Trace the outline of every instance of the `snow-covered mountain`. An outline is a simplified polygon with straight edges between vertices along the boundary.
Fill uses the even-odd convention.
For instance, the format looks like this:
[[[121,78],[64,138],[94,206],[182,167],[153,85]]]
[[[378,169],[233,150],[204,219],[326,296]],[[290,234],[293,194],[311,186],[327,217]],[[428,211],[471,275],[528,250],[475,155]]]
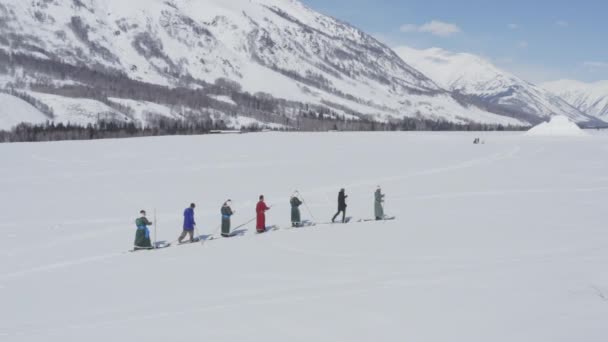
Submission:
[[[542,87],[561,97],[580,110],[605,121],[608,120],[608,81],[601,81],[593,83],[587,83],[571,80],[560,80],[558,81],[541,84]]]
[[[24,88],[28,95],[50,105],[56,114],[74,107],[70,105],[57,106],[63,96],[86,97],[109,106],[112,116],[136,120],[135,109],[107,100],[116,97],[136,101],[141,105],[152,102],[167,107],[159,112],[152,107],[151,114],[183,118],[184,105],[200,114],[222,117],[256,111],[290,118],[311,105],[334,116],[350,118],[370,118],[383,121],[393,118],[413,117],[458,122],[521,124],[527,122],[481,109],[441,88],[422,73],[406,64],[395,52],[372,37],[349,25],[318,13],[293,0],[3,0],[0,6],[0,59],[6,66],[0,67],[0,85]],[[196,90],[196,96],[180,102],[176,98],[189,96],[187,92],[167,92],[179,88]],[[93,120],[97,113],[88,113],[84,122]],[[216,101],[217,96],[229,96],[231,101]]]
[[[400,47],[395,50],[399,55],[411,65],[420,70],[444,88],[478,101],[490,111],[503,113],[526,120],[543,119],[553,115],[564,115],[579,123],[590,124],[596,122],[595,118],[572,106],[561,98],[543,89],[501,69],[482,57],[466,53],[454,53],[438,48],[420,50],[407,47]]]

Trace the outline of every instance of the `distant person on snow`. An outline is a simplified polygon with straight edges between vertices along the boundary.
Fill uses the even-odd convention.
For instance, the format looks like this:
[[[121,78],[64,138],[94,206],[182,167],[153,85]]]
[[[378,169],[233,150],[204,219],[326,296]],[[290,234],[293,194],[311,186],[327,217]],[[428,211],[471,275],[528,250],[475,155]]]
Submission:
[[[221,233],[222,237],[230,237],[231,220],[231,216],[235,213],[234,212],[231,208],[231,201],[230,199],[225,202],[221,208],[222,223],[221,224]]]
[[[256,225],[256,229],[258,233],[262,233],[266,231],[266,229],[265,212],[270,209],[265,203],[264,201],[264,197],[262,194],[259,198],[259,201],[256,206],[256,216],[257,220]]]
[[[137,218],[135,222],[137,227],[134,245],[134,250],[148,249],[152,249],[153,247],[151,243],[150,236],[150,232],[148,226],[154,224],[146,218],[146,214],[145,210],[141,210],[140,213],[141,217]]]
[[[299,207],[304,203],[299,199],[297,190],[292,196],[290,200],[291,210],[291,217],[292,227],[299,227],[301,224],[301,215]]]
[[[178,240],[179,243],[182,243],[183,239],[189,234],[190,242],[194,242],[194,230],[196,225],[194,217],[194,210],[196,206],[193,202],[189,207],[184,210],[184,217],[183,230]]]
[[[339,193],[338,196],[338,211],[334,216],[332,219],[332,223],[335,222],[336,216],[337,218],[340,213],[342,213],[342,223],[345,223],[346,215],[346,210],[347,206],[346,201],[347,195],[345,195],[345,190],[346,189],[342,188]]]
[[[375,216],[376,220],[381,220],[385,218],[383,204],[385,195],[383,194],[380,186],[378,186],[375,192],[374,197],[375,195],[374,208]]]

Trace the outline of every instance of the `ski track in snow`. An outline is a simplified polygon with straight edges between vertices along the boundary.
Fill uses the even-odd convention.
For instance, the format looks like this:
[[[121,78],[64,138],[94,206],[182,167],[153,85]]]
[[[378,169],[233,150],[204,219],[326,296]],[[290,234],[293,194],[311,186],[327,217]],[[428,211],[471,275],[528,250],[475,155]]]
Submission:
[[[175,169],[170,167],[165,168],[159,167],[154,168],[150,168],[123,170],[97,172],[77,173],[72,173],[62,172],[58,174],[45,175],[37,177],[27,176],[23,176],[0,179],[0,183],[11,183],[19,181],[42,181],[46,182],[52,179],[67,179],[71,181],[88,181],[102,177],[126,176],[135,176],[165,174],[169,175],[175,172]],[[222,163],[214,165],[201,165],[185,167],[179,171],[185,173],[198,172],[206,170],[231,169],[237,168],[254,167],[262,169],[282,164],[285,165],[292,165],[295,163],[304,163],[300,161],[283,160],[279,162],[274,162],[270,161],[266,162],[234,163]],[[59,160],[45,159],[38,160],[59,165],[65,164]],[[83,163],[73,163],[76,165],[86,166],[95,164]]]
[[[35,273],[44,272],[51,272],[51,271],[68,267],[84,265],[89,263],[96,262],[104,261],[111,258],[119,257],[124,255],[124,253],[115,253],[104,255],[84,258],[76,260],[68,260],[61,262],[45,265],[33,268],[10,273],[0,276],[0,279],[4,279],[6,280],[30,275]]]
[[[72,330],[94,330],[116,325],[123,325],[131,323],[162,319],[167,317],[184,316],[205,312],[212,312],[220,310],[237,309],[246,306],[250,306],[280,304],[287,302],[304,302],[315,299],[321,299],[329,297],[344,296],[346,297],[371,291],[387,286],[384,284],[380,284],[373,288],[353,290],[346,290],[342,287],[349,284],[340,284],[340,289],[335,289],[332,293],[314,294],[293,294],[298,291],[292,291],[282,294],[276,292],[268,293],[261,293],[243,298],[238,298],[237,303],[227,304],[219,304],[200,307],[194,307],[189,309],[169,312],[149,313],[143,313],[131,316],[105,321],[77,324],[79,323],[71,324],[64,327],[32,332],[26,332],[14,334],[20,336],[35,336],[44,335]],[[307,291],[314,292],[315,289],[307,289]],[[323,291],[327,291],[327,287],[322,287]]]
[[[392,277],[385,277],[369,276],[362,279],[337,282],[316,287],[304,287],[279,291],[263,291],[255,292],[242,296],[232,296],[215,298],[215,301],[222,304],[213,304],[187,305],[188,309],[153,313],[137,313],[133,315],[102,321],[82,323],[72,323],[62,327],[58,327],[36,331],[18,333],[19,336],[33,336],[44,335],[75,330],[96,330],[101,328],[138,322],[152,321],[170,317],[191,315],[196,313],[213,312],[221,310],[237,309],[248,306],[273,305],[289,303],[306,302],[312,300],[341,297],[349,297],[377,291],[381,289],[398,289],[413,286],[416,281],[405,281],[401,278],[403,274],[395,271]],[[437,275],[434,279],[422,281],[422,283],[439,282],[450,276]]]
[[[281,158],[301,141],[286,138],[266,153],[275,157],[255,161],[246,153],[237,154],[239,160],[229,163],[213,154],[208,165],[197,163],[181,168],[162,164],[170,159],[178,163],[188,161],[169,153],[160,153],[159,168],[135,167],[125,173],[159,175],[159,179],[178,184],[189,174],[208,170],[209,184],[187,184],[205,197],[240,173],[267,174],[266,197],[275,201],[268,224],[278,223],[284,228],[257,236],[251,223],[241,228],[244,236],[147,252],[125,252],[132,240],[132,218],[92,219],[98,211],[70,213],[70,219],[45,218],[50,213],[32,188],[19,186],[30,182],[71,184],[93,179],[89,191],[123,179],[124,192],[112,199],[126,206],[140,206],[128,193],[150,181],[121,177],[124,173],[112,163],[124,163],[129,153],[126,147],[121,157],[63,164],[61,150],[50,144],[30,145],[28,149],[51,149],[57,158],[35,161],[36,169],[24,176],[15,171],[15,191],[22,190],[37,210],[35,216],[7,199],[0,230],[7,237],[14,235],[2,252],[9,260],[0,277],[0,295],[7,300],[5,319],[0,325],[0,339],[31,341],[63,341],[112,335],[118,338],[146,337],[154,341],[162,339],[155,332],[170,323],[201,324],[201,331],[178,331],[175,338],[223,336],[224,340],[239,340],[240,335],[222,334],[220,327],[204,326],[224,316],[235,317],[257,311],[273,322],[282,320],[289,308],[320,314],[344,305],[343,322],[366,322],[351,326],[350,331],[374,334],[393,331],[395,341],[405,337],[405,331],[396,327],[395,316],[411,321],[412,340],[423,340],[417,324],[445,327],[453,340],[470,340],[479,325],[492,329],[483,341],[505,341],[506,330],[511,340],[567,341],[578,331],[593,331],[586,342],[603,341],[601,317],[606,313],[608,279],[600,272],[606,260],[601,208],[608,198],[607,163],[588,151],[606,150],[601,138],[571,145],[556,141],[526,141],[498,134],[484,137],[488,145],[471,146],[473,134],[463,134],[462,155],[440,155],[428,159],[406,140],[401,164],[394,162],[388,167],[370,167],[368,172],[350,172],[349,167],[368,167],[347,153],[360,135],[337,136],[315,135],[310,141],[316,152],[302,159],[319,157],[319,164],[344,153],[344,172],[303,183],[301,190],[320,222],[334,211],[336,189],[344,186],[350,192],[348,216],[369,217],[371,198],[358,198],[380,183],[386,190],[393,221],[324,225],[294,229],[284,226],[289,211],[283,186],[316,171],[300,167],[307,161]],[[458,153],[442,146],[461,143],[460,135],[420,135],[422,152]],[[196,219],[205,223],[197,234],[205,235],[217,229],[216,208],[203,206]],[[179,225],[182,203],[176,207],[158,211],[165,228]],[[253,215],[254,200],[242,200],[233,228]],[[367,137],[372,149],[411,135],[378,135]],[[269,326],[258,326],[252,340],[268,328],[277,336],[293,334],[295,325],[281,325],[281,334]],[[32,233],[20,229],[40,226],[45,238],[25,243],[22,238]],[[14,299],[27,296],[34,283],[41,283],[33,303]],[[65,175],[44,175],[45,165],[52,169],[64,165]],[[289,168],[272,168],[277,165],[294,166],[295,177],[285,182]],[[308,329],[327,327],[310,315]],[[156,283],[146,273],[170,271]],[[145,202],[158,203],[151,192],[144,192]],[[225,149],[233,149],[226,137],[218,137]],[[532,321],[535,326],[511,331],[505,327],[524,327]],[[340,319],[332,326],[338,330],[346,328]],[[341,333],[332,340],[354,340]],[[524,311],[518,311],[520,302],[531,302]],[[269,139],[267,135],[252,135],[255,141]],[[61,193],[45,199],[61,202]],[[172,196],[160,183],[161,190],[160,196]],[[298,136],[275,134],[273,140]],[[259,185],[244,189],[256,195]],[[177,236],[176,228],[160,237]],[[453,320],[465,316],[454,331]],[[307,207],[300,208],[304,217],[310,218]],[[571,315],[559,316],[556,310],[567,310]],[[147,143],[175,141],[156,138]],[[370,316],[391,324],[385,327]],[[331,184],[333,179],[343,179],[343,184]],[[66,146],[88,145],[76,141]],[[555,216],[537,217],[550,211]],[[575,220],[564,214],[570,210]]]
[[[380,184],[384,184],[405,181],[413,178],[433,175],[480,166],[485,164],[489,164],[514,157],[520,152],[521,146],[516,146],[505,151],[491,154],[485,157],[477,158],[440,167],[437,167],[413,172],[408,174],[389,176],[359,180],[358,181],[345,184],[344,187],[351,189],[373,186]],[[327,204],[333,203],[329,196],[333,194],[336,190],[336,185],[328,185],[306,189],[306,194],[323,194]],[[272,193],[270,197],[279,197],[283,195],[282,193]],[[288,206],[288,204],[282,203],[280,204],[273,204],[273,206]]]
[[[337,282],[316,287],[303,287],[278,291],[256,291],[245,295],[218,297],[213,300],[221,304],[188,304],[186,309],[153,313],[139,313],[109,320],[98,321],[82,318],[87,323],[72,323],[65,326],[20,333],[15,335],[22,336],[36,336],[76,330],[93,330],[132,323],[141,322],[153,323],[149,322],[169,317],[186,316],[198,313],[222,311],[250,306],[269,305],[303,302],[320,299],[340,297],[349,297],[377,291],[383,289],[401,289],[421,284],[417,281],[403,278],[407,273],[401,272],[395,272],[389,277],[368,276],[361,279]],[[515,258],[506,256],[490,262],[482,261],[475,264],[468,264],[461,261],[455,263],[462,263],[460,270],[472,274],[478,273],[482,270],[494,270],[501,273],[504,267],[513,267],[524,261],[529,262],[529,258]],[[426,280],[421,283],[440,283],[454,276],[450,275],[435,274],[431,280]],[[555,253],[550,256],[539,253],[535,261],[541,263],[555,261]],[[608,295],[598,287],[590,286],[598,297],[604,301],[608,301]],[[562,250],[561,258],[566,259],[571,255],[581,254],[581,250]],[[315,256],[334,257],[353,257],[353,255],[328,254],[321,252]],[[293,248],[289,249],[278,246],[280,249],[292,252],[309,254],[310,251],[300,250]],[[99,257],[99,259],[107,259],[107,257]],[[598,246],[597,251],[604,246]],[[269,244],[276,247],[278,244]]]
[[[561,189],[551,189],[547,188],[543,189],[520,189],[498,190],[493,190],[474,192],[468,192],[446,193],[428,195],[399,197],[391,197],[391,200],[411,201],[422,200],[447,199],[467,197],[504,196],[511,195],[534,194],[557,194],[580,193],[603,192],[608,190],[608,186],[603,187],[579,188],[569,189],[565,188]]]
[[[347,184],[347,188],[350,188],[373,186],[377,184],[387,184],[385,183],[404,181],[413,178],[418,177],[434,175],[442,173],[470,168],[481,165],[495,162],[514,157],[520,150],[520,147],[515,147],[504,152],[501,152],[489,155],[486,157],[473,159],[442,167],[432,168],[427,170],[417,171],[409,174],[370,179]],[[335,191],[335,185],[314,189],[308,192],[310,193]]]

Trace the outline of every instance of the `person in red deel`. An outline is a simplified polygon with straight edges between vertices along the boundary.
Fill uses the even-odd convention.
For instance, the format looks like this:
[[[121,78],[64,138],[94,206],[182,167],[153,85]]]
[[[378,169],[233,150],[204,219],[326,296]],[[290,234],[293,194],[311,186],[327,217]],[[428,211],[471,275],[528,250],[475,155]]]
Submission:
[[[266,211],[270,209],[265,203],[264,201],[264,197],[262,194],[259,198],[259,202],[257,203],[256,210],[257,218],[256,229],[258,233],[262,233],[266,231],[265,214]]]

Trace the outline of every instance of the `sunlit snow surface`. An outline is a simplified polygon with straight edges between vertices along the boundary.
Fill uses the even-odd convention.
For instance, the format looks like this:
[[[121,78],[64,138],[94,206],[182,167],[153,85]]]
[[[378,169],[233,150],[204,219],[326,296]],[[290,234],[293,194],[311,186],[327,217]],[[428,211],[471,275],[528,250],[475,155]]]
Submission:
[[[605,341],[608,331],[608,226],[605,207],[608,202],[608,134],[595,131],[588,139],[553,139],[529,138],[520,133],[389,133],[259,134],[156,138],[28,144],[1,144],[0,209],[0,341],[505,341]],[[335,212],[337,190],[345,186],[352,220],[372,217],[374,189],[381,184],[386,194],[386,212],[398,217],[397,221],[327,225],[255,235],[250,224],[242,237],[129,254],[135,231],[133,222],[140,209],[147,209],[151,220],[157,208],[158,240],[174,241],[180,232],[183,208],[195,201],[199,233],[206,235],[218,228],[220,205],[230,197],[235,204],[234,226],[252,219],[257,196],[264,193],[269,204],[268,223],[285,227],[289,220],[289,195],[298,188],[317,220],[327,222]],[[308,209],[301,207],[304,218],[312,219]],[[476,136],[486,143],[473,145]]]

